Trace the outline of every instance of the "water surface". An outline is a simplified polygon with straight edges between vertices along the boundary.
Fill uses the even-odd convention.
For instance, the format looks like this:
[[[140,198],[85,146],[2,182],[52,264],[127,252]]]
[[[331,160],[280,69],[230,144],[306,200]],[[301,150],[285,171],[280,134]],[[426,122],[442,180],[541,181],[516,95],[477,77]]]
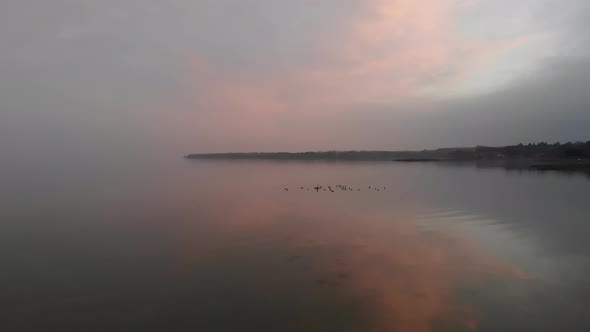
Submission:
[[[587,331],[590,327],[587,309],[590,305],[590,203],[590,181],[584,176],[486,169],[446,164],[402,164],[387,162],[186,161],[180,158],[152,165],[61,167],[46,170],[39,165],[17,171],[18,177],[7,177],[8,186],[1,190],[0,243],[3,331],[460,331]]]

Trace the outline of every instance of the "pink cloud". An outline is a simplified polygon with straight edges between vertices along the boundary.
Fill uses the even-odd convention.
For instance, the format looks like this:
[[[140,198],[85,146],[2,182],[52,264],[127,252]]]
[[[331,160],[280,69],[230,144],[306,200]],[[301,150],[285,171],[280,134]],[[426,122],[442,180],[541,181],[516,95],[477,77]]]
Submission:
[[[493,60],[494,55],[516,46],[519,40],[476,40],[463,37],[456,27],[456,17],[475,2],[471,1],[440,0],[362,0],[363,9],[327,34],[318,33],[309,46],[315,53],[314,63],[279,67],[265,68],[263,72],[246,68],[230,69],[191,51],[184,51],[183,60],[188,70],[190,82],[174,107],[187,110],[178,120],[185,126],[200,127],[200,138],[223,137],[221,146],[236,146],[247,151],[240,140],[246,137],[252,150],[257,150],[274,138],[286,140],[289,135],[301,137],[301,133],[289,132],[288,120],[309,117],[317,113],[334,113],[352,106],[373,103],[399,105],[418,96],[424,88],[438,87],[464,79],[488,66]],[[176,122],[175,128],[183,127]]]
[[[461,7],[467,9],[476,5],[479,3],[479,0],[460,0],[458,4]]]
[[[320,65],[275,69],[271,77],[264,77],[253,71],[229,71],[218,68],[195,54],[188,58],[188,62],[206,100],[207,107],[219,110],[237,110],[249,113],[267,113],[320,107],[324,109],[340,107],[352,104],[380,101],[393,101],[414,95],[424,85],[439,81],[460,79],[485,67],[492,55],[514,46],[514,41],[496,41],[470,40],[462,37],[455,27],[455,17],[460,10],[473,3],[473,1],[439,0],[367,0],[364,11],[340,28],[334,35],[324,36],[315,42]]]
[[[213,110],[220,111],[227,111],[238,110],[249,113],[268,112],[280,110],[286,107],[285,103],[277,96],[279,92],[274,85],[272,81],[266,81],[261,77],[246,72],[224,71],[214,66],[205,59],[194,53],[188,53],[185,55],[192,78],[192,82],[194,91],[197,95],[198,103]]]

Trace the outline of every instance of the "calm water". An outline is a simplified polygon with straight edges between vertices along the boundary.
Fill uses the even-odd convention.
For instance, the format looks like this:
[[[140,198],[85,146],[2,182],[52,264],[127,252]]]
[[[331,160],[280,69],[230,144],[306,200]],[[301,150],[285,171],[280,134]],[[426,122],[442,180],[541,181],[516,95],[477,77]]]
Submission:
[[[354,163],[233,161],[224,162],[172,159],[165,163],[111,168],[91,164],[69,168],[67,164],[47,168],[40,164],[4,173],[6,179],[0,193],[1,331],[10,331],[464,331],[589,331],[590,323],[590,181],[587,177],[548,173],[517,172],[440,164]],[[311,189],[314,185],[332,186],[335,192]],[[335,188],[338,183],[354,189],[345,191]]]

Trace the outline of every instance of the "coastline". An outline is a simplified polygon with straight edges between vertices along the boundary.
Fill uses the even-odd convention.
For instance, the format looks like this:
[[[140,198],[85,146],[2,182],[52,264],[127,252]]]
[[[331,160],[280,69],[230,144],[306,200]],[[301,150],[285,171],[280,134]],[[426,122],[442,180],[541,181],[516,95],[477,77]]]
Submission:
[[[540,171],[582,172],[590,173],[590,141],[585,142],[573,142],[548,144],[544,142],[498,147],[481,146],[471,147],[443,148],[431,150],[409,151],[355,151],[319,151],[297,152],[241,152],[219,153],[204,153],[190,154],[183,157],[187,159],[235,160],[267,160],[316,161],[388,161],[410,163],[430,163],[447,162],[472,163],[486,167],[503,167],[509,169],[526,169]]]

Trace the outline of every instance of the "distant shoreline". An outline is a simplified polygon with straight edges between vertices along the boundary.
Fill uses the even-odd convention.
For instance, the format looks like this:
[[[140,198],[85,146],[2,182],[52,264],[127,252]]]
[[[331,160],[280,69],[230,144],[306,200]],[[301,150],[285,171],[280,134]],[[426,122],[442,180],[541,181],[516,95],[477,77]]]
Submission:
[[[590,172],[590,141],[585,142],[575,142],[548,144],[543,142],[500,147],[491,147],[483,146],[460,148],[444,148],[432,150],[412,151],[330,151],[308,152],[258,152],[189,154],[184,157],[190,159],[235,160],[289,160],[312,161],[384,161],[407,162],[474,162],[493,163],[513,168],[529,169],[543,171],[547,170],[566,171],[576,171]]]

